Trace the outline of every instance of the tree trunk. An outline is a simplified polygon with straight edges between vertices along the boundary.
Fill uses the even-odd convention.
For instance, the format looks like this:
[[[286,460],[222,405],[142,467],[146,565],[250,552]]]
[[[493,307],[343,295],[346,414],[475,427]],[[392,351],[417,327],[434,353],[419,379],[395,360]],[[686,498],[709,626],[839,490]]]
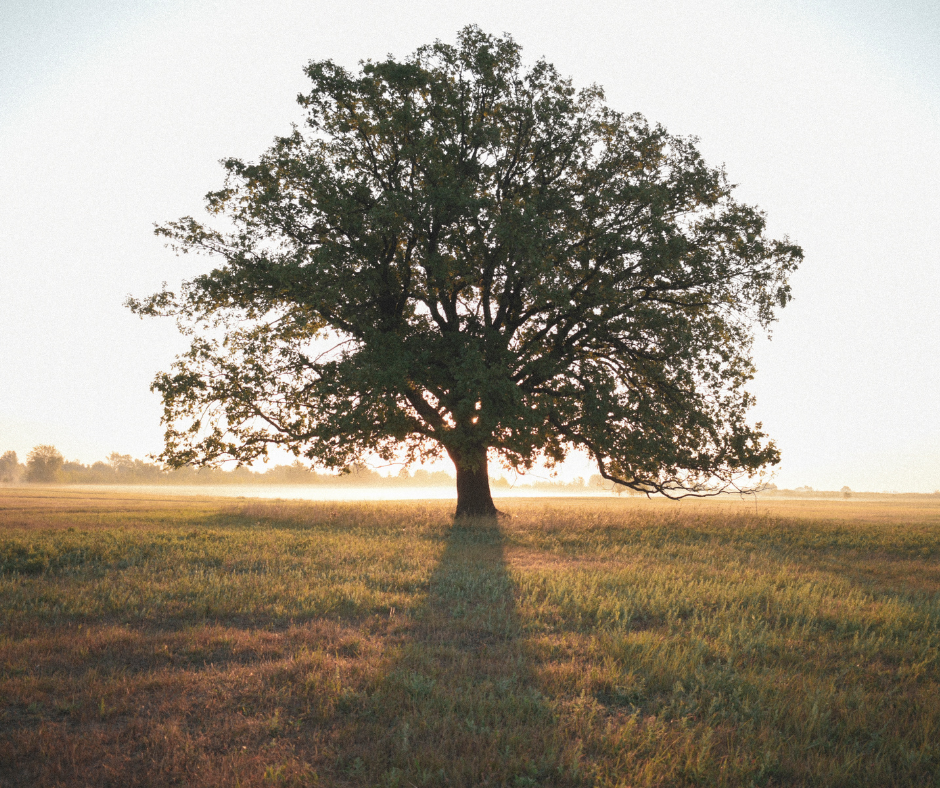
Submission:
[[[498,514],[491,495],[487,466],[487,451],[485,447],[460,451],[448,449],[448,453],[453,461],[456,469],[457,503],[455,518],[495,518]]]

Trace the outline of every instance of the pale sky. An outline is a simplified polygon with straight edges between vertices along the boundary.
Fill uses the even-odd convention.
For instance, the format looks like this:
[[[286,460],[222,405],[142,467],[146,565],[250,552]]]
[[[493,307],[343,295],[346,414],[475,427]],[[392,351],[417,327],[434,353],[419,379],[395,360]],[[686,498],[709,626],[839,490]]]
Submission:
[[[754,413],[783,453],[778,485],[932,492],[940,487],[940,7],[935,0],[851,0],[548,2],[397,2],[98,0],[0,0],[0,451],[15,449],[22,459],[35,444],[54,443],[68,458],[90,463],[114,451],[141,456],[161,449],[160,405],[148,384],[185,345],[170,321],[140,321],[121,306],[127,294],[144,295],[209,267],[208,258],[176,257],[151,233],[153,223],[201,212],[203,194],[221,185],[223,156],[256,157],[300,115],[293,98],[305,88],[304,63],[329,57],[351,68],[361,59],[406,54],[438,37],[449,41],[468,22],[516,38],[529,62],[543,55],[578,84],[601,83],[611,107],[641,112],[673,133],[697,135],[707,161],[725,165],[739,197],[766,210],[773,235],[787,235],[805,248],[806,262],[792,281],[795,301],[782,312],[771,341],[758,341]]]

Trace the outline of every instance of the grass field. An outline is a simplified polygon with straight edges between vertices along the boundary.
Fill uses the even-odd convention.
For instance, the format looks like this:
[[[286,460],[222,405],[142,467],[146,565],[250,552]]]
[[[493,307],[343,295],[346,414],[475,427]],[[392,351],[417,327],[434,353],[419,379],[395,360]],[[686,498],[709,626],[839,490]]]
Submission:
[[[444,503],[359,504],[278,502],[0,489],[0,785],[7,786],[445,786],[932,786],[940,782],[940,502],[891,502],[567,500],[500,502],[514,517],[495,526],[454,527]]]

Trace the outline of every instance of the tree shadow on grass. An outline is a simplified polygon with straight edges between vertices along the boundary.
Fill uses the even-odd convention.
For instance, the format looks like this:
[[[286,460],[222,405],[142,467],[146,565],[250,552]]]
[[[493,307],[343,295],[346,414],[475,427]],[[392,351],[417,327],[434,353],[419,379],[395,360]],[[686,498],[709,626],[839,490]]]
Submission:
[[[535,786],[577,784],[577,749],[563,739],[550,706],[539,692],[528,668],[512,584],[503,555],[503,537],[496,522],[457,522],[450,532],[444,554],[431,579],[427,602],[415,616],[412,637],[360,713],[355,730],[343,744],[339,765],[348,784],[404,786]]]

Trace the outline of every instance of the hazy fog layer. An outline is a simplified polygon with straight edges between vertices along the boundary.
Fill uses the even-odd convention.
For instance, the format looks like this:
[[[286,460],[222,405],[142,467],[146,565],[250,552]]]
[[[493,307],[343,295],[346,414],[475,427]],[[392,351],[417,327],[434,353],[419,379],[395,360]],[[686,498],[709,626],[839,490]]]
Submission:
[[[66,488],[71,491],[103,491],[124,494],[151,494],[161,496],[180,496],[250,498],[323,501],[444,500],[456,500],[456,490],[443,487],[339,487],[288,485],[250,485],[240,486],[228,485],[160,486],[142,485],[123,485],[119,487],[100,485],[73,485]],[[498,498],[613,497],[612,493],[606,491],[586,488],[582,491],[555,491],[523,487],[510,488],[493,488],[492,496]]]

